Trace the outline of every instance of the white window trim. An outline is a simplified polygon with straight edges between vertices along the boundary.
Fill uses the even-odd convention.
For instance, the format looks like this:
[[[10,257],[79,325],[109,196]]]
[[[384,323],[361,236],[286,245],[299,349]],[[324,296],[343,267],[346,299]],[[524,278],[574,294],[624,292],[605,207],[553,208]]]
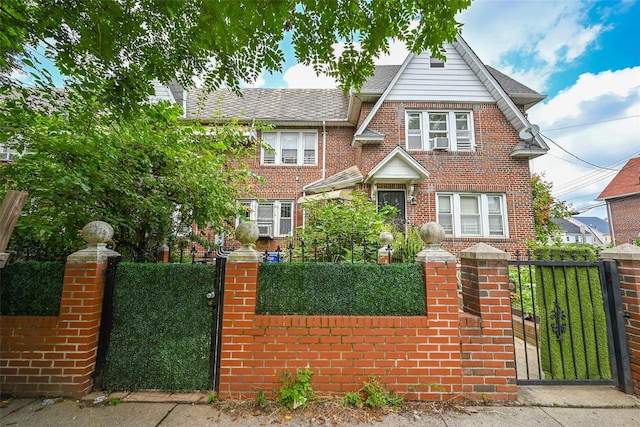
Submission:
[[[477,237],[493,239],[500,239],[509,238],[508,222],[506,196],[504,193],[453,193],[443,192],[441,193],[436,193],[436,218],[438,217],[440,209],[439,204],[439,200],[440,196],[450,196],[451,200],[453,233],[446,233],[446,236],[465,238],[473,238]],[[460,196],[473,196],[480,197],[480,222],[481,230],[479,234],[462,234],[461,225],[461,213]],[[490,235],[489,220],[488,197],[495,196],[500,197],[503,233],[502,235]]]
[[[447,125],[448,151],[458,151],[471,152],[475,151],[475,134],[473,126],[473,112],[469,110],[407,110],[405,113],[405,142],[407,151],[434,151],[433,142],[429,137],[429,114],[447,114]],[[468,115],[469,137],[469,142],[471,149],[458,149],[458,143],[457,130],[455,125],[456,121],[456,114],[464,113]],[[410,148],[408,139],[409,133],[409,114],[420,114],[421,138],[421,149]]]
[[[262,203],[273,203],[272,220],[271,218],[272,228],[271,233],[263,234],[273,237],[287,237],[293,235],[295,212],[294,211],[295,204],[293,200],[263,200]],[[281,208],[283,204],[290,204],[291,208],[291,232],[283,234],[280,232]],[[240,203],[248,206],[250,210],[248,218],[237,218],[236,223],[236,227],[240,222],[242,220],[247,219],[258,224],[258,205],[261,204],[258,200],[241,200]]]
[[[262,165],[291,166],[317,166],[318,162],[318,130],[314,129],[294,129],[290,130],[286,129],[278,129],[280,130],[264,131],[262,135],[262,144],[266,144],[264,136],[267,134],[276,134],[276,139],[275,146],[271,147],[274,151],[275,158],[273,163],[265,163],[265,151],[264,146],[261,150],[261,156],[260,161]],[[298,133],[297,158],[296,163],[283,163],[281,158],[282,148],[282,133]],[[304,134],[315,134],[314,151],[314,158],[312,163],[305,163],[304,150]]]

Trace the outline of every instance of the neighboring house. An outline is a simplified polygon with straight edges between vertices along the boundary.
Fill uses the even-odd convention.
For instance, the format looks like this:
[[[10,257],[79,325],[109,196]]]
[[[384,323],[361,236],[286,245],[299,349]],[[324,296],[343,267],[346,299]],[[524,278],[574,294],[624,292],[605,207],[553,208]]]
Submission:
[[[605,200],[607,207],[607,212],[611,229],[612,243],[616,245],[627,243],[633,243],[635,239],[640,238],[640,156],[629,160],[625,165],[605,188],[598,197],[599,200]]]
[[[606,232],[608,235],[608,226],[606,221],[594,217],[587,221],[588,218],[576,217],[564,219],[553,218],[552,222],[558,225],[559,230],[558,237],[561,242],[566,243],[580,243],[598,246],[606,246],[611,242],[607,238],[602,223],[606,225]],[[598,226],[603,230],[599,231]]]
[[[586,226],[588,231],[589,229],[592,234],[597,235],[600,240],[604,242],[602,246],[607,246],[612,243],[610,230],[609,223],[605,219],[594,217],[573,216],[572,218]]]
[[[217,110],[226,118],[238,117],[248,125],[257,120],[275,125],[274,130],[258,136],[274,150],[260,150],[251,164],[253,172],[264,177],[264,183],[252,187],[257,198],[242,200],[248,209],[248,218],[257,222],[262,236],[257,248],[271,250],[305,221],[300,204],[321,194],[328,198],[346,198],[352,189],[362,189],[378,204],[389,204],[400,208],[397,220],[401,227],[407,224],[419,225],[436,220],[446,229],[445,247],[454,254],[481,241],[510,252],[526,248],[526,241],[534,238],[531,181],[529,160],[547,153],[548,147],[539,135],[520,137],[520,132],[530,127],[525,111],[542,100],[543,96],[494,69],[484,65],[460,36],[455,43],[446,45],[446,62],[426,54],[408,56],[402,65],[377,67],[375,75],[367,81],[359,92],[336,89],[244,89],[242,98],[228,91],[217,91],[202,102],[199,92],[188,93],[186,118],[207,123]]]

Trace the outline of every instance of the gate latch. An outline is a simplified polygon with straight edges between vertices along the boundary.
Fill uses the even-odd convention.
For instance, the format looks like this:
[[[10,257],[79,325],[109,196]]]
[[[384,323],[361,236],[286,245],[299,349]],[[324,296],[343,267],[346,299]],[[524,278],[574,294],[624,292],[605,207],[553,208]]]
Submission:
[[[208,292],[206,296],[207,300],[207,305],[211,307],[213,307],[215,306],[217,302],[216,299],[216,295],[215,291],[210,291],[212,292]]]

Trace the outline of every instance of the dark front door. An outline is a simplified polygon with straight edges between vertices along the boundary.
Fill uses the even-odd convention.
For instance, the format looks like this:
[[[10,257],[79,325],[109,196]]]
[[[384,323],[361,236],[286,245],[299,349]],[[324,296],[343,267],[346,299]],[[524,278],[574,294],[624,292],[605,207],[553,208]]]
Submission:
[[[378,206],[380,207],[386,205],[392,206],[397,208],[398,212],[393,222],[394,226],[401,232],[405,232],[406,217],[405,191],[384,191],[378,191]]]

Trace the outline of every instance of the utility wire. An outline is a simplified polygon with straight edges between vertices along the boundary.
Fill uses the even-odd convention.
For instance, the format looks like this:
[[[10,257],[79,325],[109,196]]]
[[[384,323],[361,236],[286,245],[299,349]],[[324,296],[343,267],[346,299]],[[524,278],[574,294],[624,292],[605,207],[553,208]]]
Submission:
[[[570,152],[558,144],[551,138],[547,136],[540,133],[541,136],[548,140],[563,151],[580,161],[584,163],[594,167],[598,169],[618,171],[617,169],[613,169],[600,166],[585,160]]]
[[[558,195],[562,195],[570,193],[587,185],[589,185],[597,181],[610,178],[614,173],[614,171],[608,170],[599,170],[597,171],[592,171],[566,183],[554,188],[554,192]],[[640,153],[640,151],[638,151],[622,158],[619,160],[608,165],[609,168],[627,162],[628,159]],[[569,160],[563,159],[567,161]]]
[[[630,115],[632,116],[628,116],[615,118],[599,121],[580,124],[567,126],[548,129],[544,131],[548,132],[567,129],[581,127],[598,124],[605,123],[622,120],[633,118],[640,117],[640,115]]]

